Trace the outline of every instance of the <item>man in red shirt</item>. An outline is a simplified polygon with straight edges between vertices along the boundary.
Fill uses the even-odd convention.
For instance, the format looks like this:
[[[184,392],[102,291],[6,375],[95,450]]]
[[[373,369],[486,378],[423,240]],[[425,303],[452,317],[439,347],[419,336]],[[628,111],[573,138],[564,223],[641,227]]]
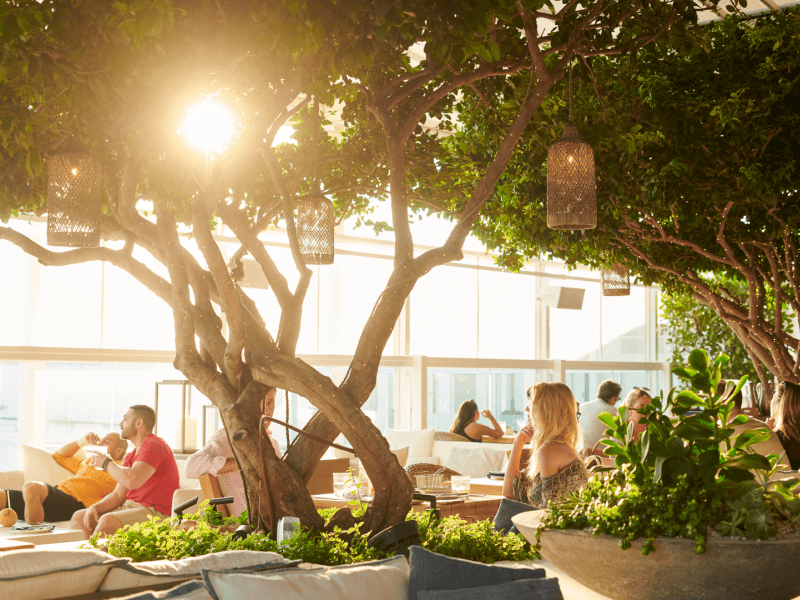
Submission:
[[[146,521],[150,517],[166,518],[170,515],[173,492],[179,487],[178,467],[173,454],[166,442],[152,433],[155,422],[155,411],[146,405],[133,405],[125,414],[120,424],[120,437],[133,443],[135,450],[127,455],[122,466],[115,464],[109,456],[97,452],[92,458],[95,466],[104,470],[117,482],[115,489],[106,497],[89,507],[74,514],[71,523],[72,529],[82,529],[88,538],[94,533],[112,534],[124,526]]]

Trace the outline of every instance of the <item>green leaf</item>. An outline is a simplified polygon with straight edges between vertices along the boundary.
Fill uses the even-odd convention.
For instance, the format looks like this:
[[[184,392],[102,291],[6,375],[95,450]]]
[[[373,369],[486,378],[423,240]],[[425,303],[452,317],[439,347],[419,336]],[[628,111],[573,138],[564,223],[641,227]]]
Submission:
[[[763,456],[756,454],[748,454],[725,460],[720,466],[722,468],[737,468],[749,470],[769,470],[770,466],[769,461]]]
[[[707,352],[702,349],[696,349],[689,353],[688,362],[691,367],[699,372],[704,372],[708,370],[710,365],[710,360]]]

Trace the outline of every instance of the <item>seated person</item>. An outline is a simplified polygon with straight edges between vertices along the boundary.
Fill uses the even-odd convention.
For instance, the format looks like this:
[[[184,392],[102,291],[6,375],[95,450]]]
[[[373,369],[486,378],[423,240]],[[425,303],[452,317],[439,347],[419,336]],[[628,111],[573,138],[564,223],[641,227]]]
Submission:
[[[627,409],[627,423],[633,423],[633,437],[634,441],[638,441],[639,437],[647,427],[646,423],[639,423],[640,420],[638,410],[644,406],[651,403],[652,399],[649,392],[646,388],[635,387],[629,392],[623,404]],[[606,466],[615,466],[614,460],[606,457],[602,440],[594,447],[587,450],[588,454],[602,457],[602,463]]]
[[[127,455],[122,466],[115,463],[111,457],[100,453],[95,453],[92,458],[94,466],[107,472],[117,482],[114,490],[104,498],[91,506],[74,514],[70,526],[74,529],[83,529],[87,539],[94,533],[112,534],[123,526],[146,521],[150,517],[166,518],[170,515],[173,492],[179,487],[179,475],[175,457],[166,442],[152,433],[157,418],[153,409],[145,405],[133,405],[125,414],[120,424],[120,437],[133,443],[135,450]]]
[[[53,454],[54,459],[58,464],[75,474],[54,487],[46,483],[33,481],[24,483],[22,490],[0,490],[0,509],[10,507],[29,524],[69,520],[76,511],[86,508],[105,497],[114,489],[116,482],[104,471],[95,468],[92,459],[80,460],[74,456],[79,449],[86,445],[98,445],[107,446],[110,457],[118,463],[122,460],[129,444],[116,433],[109,433],[101,440],[97,434],[90,432],[76,441],[70,442]]]
[[[603,438],[606,426],[598,417],[602,413],[607,412],[614,416],[618,413],[616,405],[621,392],[620,384],[612,380],[605,380],[598,387],[596,399],[582,404],[580,408],[582,416],[579,420],[582,432],[585,447],[591,449],[596,446],[599,440]]]
[[[230,508],[231,517],[239,516],[247,507],[242,478],[224,426],[212,436],[206,446],[189,457],[185,465],[185,473],[187,477],[195,479],[206,473],[217,476],[223,495],[232,496],[234,501]],[[269,386],[261,407],[264,415],[270,417],[274,414],[276,390]],[[278,458],[283,457],[278,443],[272,436],[269,427],[271,423],[267,421],[264,426]]]
[[[459,409],[456,417],[450,429],[450,432],[460,435],[473,442],[482,442],[482,436],[486,435],[495,438],[503,437],[504,431],[492,414],[488,409],[481,412],[479,412],[475,399],[471,399],[462,403]],[[481,415],[489,419],[492,422],[493,428],[477,423]]]
[[[722,399],[733,404],[729,419],[730,422],[739,415],[745,415],[748,419],[746,423],[734,425],[734,431],[733,438],[747,430],[760,429],[768,429],[767,423],[752,417],[747,414],[747,409],[742,409],[742,395],[741,390],[735,394]],[[751,449],[756,452],[765,456],[772,454],[776,454],[782,458],[778,461],[786,471],[790,468],[789,461],[784,454],[784,450],[778,436],[775,432],[771,432],[770,439],[752,445]],[[718,394],[724,394],[728,383],[726,380],[721,380],[718,385]],[[736,382],[732,382],[735,387]]]
[[[579,490],[585,486],[589,476],[579,449],[582,445],[581,433],[576,414],[576,400],[568,386],[559,382],[550,383],[542,382],[528,389],[530,422],[520,430],[515,439],[504,478],[503,496],[509,499],[526,503],[539,508],[546,508],[552,500],[557,499],[572,490]],[[520,469],[522,448],[531,441],[531,459],[525,471]]]
[[[792,470],[800,470],[800,385],[783,380],[776,390],[771,405],[771,418],[768,423],[777,435],[785,451]]]

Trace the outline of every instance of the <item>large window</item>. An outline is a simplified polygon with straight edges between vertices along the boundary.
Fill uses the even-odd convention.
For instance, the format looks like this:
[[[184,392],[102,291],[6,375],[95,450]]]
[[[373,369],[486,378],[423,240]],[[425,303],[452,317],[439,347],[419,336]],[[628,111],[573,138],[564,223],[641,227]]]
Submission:
[[[525,390],[538,381],[566,380],[581,402],[593,398],[599,381],[611,377],[621,382],[626,393],[634,385],[661,389],[663,367],[652,361],[665,360],[663,339],[656,330],[657,310],[656,294],[650,289],[634,286],[629,297],[602,298],[598,274],[585,270],[568,271],[554,263],[532,263],[523,274],[503,272],[471,241],[459,263],[437,267],[417,282],[385,348],[375,388],[363,409],[378,428],[450,427],[460,404],[473,397],[481,408],[489,408],[502,424],[516,429],[526,403]],[[9,316],[0,331],[0,469],[18,466],[17,448],[20,442],[54,449],[90,430],[115,430],[127,407],[134,403],[154,404],[155,382],[184,379],[173,368],[174,326],[170,307],[126,273],[109,264],[91,263],[66,267],[45,267],[11,244],[0,244],[0,307]],[[363,328],[393,269],[392,248],[382,239],[360,239],[352,232],[336,237],[337,256],[332,266],[316,266],[304,305],[298,352],[337,383],[342,380]],[[188,445],[200,445],[220,426],[217,413],[196,389],[192,391]],[[181,421],[179,394],[164,387],[159,405],[159,434],[175,446]],[[547,308],[536,291],[543,285],[560,285],[585,289],[581,310]],[[247,289],[271,332],[276,333],[281,313],[273,292],[255,278]],[[298,279],[283,231],[271,230],[261,235],[292,288]],[[288,414],[281,391],[275,415],[301,427],[317,410],[307,400],[290,394]],[[13,219],[10,225],[44,244],[45,220]],[[164,277],[165,269],[139,248],[135,257]],[[232,238],[220,237],[221,248],[227,258],[240,247]],[[275,437],[285,446],[285,433],[274,425]],[[433,220],[437,232],[448,224]],[[593,361],[616,361],[606,368]],[[187,250],[196,252],[193,241],[187,239]]]

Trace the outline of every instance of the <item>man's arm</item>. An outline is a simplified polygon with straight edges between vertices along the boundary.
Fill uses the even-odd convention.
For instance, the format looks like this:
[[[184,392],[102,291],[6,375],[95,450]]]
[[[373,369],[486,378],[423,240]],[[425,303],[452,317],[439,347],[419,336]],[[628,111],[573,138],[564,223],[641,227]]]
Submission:
[[[141,461],[137,461],[130,467],[125,467],[117,464],[106,455],[102,454],[97,454],[92,457],[95,468],[103,468],[104,463],[106,472],[120,485],[124,486],[128,490],[135,490],[142,486],[155,472],[156,468],[145,462]]]
[[[118,483],[113,491],[95,504],[91,505],[90,509],[94,509],[99,516],[113,510],[123,504],[126,498],[127,489],[123,485]]]
[[[97,445],[100,439],[98,435],[92,432],[90,432],[78,440],[70,442],[65,445],[57,451],[57,454],[64,457],[70,457],[74,456],[78,449],[86,445]]]

